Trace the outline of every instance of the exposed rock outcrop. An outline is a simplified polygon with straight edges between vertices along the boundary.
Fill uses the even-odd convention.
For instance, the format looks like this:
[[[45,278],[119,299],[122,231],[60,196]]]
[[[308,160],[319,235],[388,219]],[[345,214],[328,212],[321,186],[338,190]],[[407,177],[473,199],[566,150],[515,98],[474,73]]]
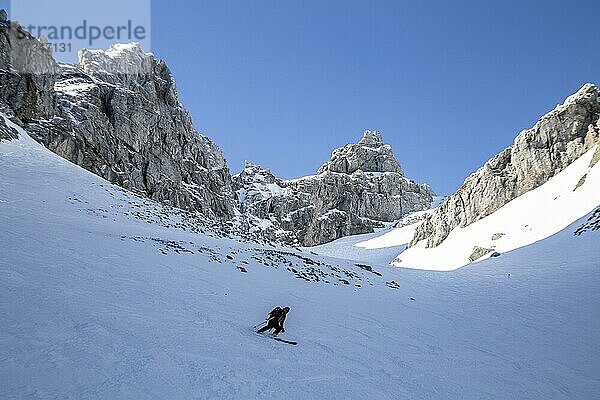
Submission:
[[[505,234],[501,232],[497,232],[499,233],[494,233],[491,238],[491,240],[497,240],[503,237],[504,235],[505,237]]]
[[[494,251],[494,249],[489,248],[485,248],[478,246],[474,246],[473,250],[470,256],[469,257],[469,262],[473,262]]]
[[[591,213],[585,223],[584,223],[575,230],[574,235],[579,236],[587,232],[600,230],[600,205]]]
[[[4,118],[0,116],[0,142],[4,140],[8,141],[19,138],[19,134],[18,134],[17,130],[7,124]],[[0,108],[0,112],[2,112],[1,110]]]
[[[377,131],[366,130],[363,134],[363,136],[357,144],[349,144],[341,148],[335,149],[332,154],[331,159],[321,166],[317,173],[319,174],[326,171],[351,174],[357,171],[381,173],[384,172],[394,172],[403,175],[403,171],[394,156],[391,146],[384,144],[381,134]]]
[[[580,90],[539,120],[533,128],[523,131],[516,137],[514,144],[491,159],[481,168],[467,178],[459,190],[443,202],[416,230],[411,246],[422,240],[426,240],[426,247],[434,247],[440,244],[454,228],[466,226],[492,213],[513,199],[543,184],[578,158],[596,144],[600,143],[600,94],[598,88],[591,84],[586,84]]]
[[[433,199],[433,193],[428,185],[415,183],[405,177],[389,145],[384,144],[379,132],[366,131],[358,144],[350,144],[333,151],[331,159],[321,167],[316,175],[290,180],[278,179],[269,171],[248,163],[242,172],[233,177],[238,191],[241,209],[248,217],[245,221],[251,230],[258,231],[289,243],[310,246],[327,242],[343,236],[371,232],[385,223],[396,220],[409,213],[429,208]]]
[[[17,23],[6,20],[6,14],[2,13],[0,17],[0,101],[11,109],[15,117],[22,121],[26,121],[44,118],[49,118],[54,114],[55,97],[53,88],[58,67],[49,49],[34,38]]]
[[[139,192],[152,199],[186,210],[197,211],[212,219],[229,219],[234,215],[235,201],[230,175],[224,156],[216,144],[196,131],[188,114],[179,102],[174,79],[165,63],[144,52],[137,44],[115,45],[106,51],[96,50],[81,50],[79,66],[62,65],[54,87],[57,97],[57,105],[54,119],[31,122],[27,128],[47,147],[61,156],[122,187]]]

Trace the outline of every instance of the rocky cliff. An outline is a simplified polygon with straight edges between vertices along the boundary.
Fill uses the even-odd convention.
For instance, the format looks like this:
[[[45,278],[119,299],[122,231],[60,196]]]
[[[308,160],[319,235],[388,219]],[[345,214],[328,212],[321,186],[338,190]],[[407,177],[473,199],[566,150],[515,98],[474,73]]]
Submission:
[[[28,121],[43,118],[50,118],[54,113],[55,104],[54,85],[58,66],[49,50],[25,31],[18,23],[7,21],[5,10],[0,10],[0,103],[20,121]]]
[[[0,143],[4,140],[8,141],[13,140],[19,138],[19,135],[16,129],[7,124],[4,115],[7,115],[6,109],[0,108]]]
[[[158,201],[186,210],[197,211],[212,219],[230,219],[234,214],[236,202],[229,171],[224,156],[216,144],[196,131],[188,114],[179,101],[174,79],[166,64],[140,48],[138,44],[116,45],[107,50],[81,50],[78,65],[57,64],[48,49],[16,24],[0,19],[0,101],[12,111],[17,121],[31,133],[34,138],[59,155],[112,182]]]
[[[434,247],[440,244],[454,228],[466,226],[489,215],[513,199],[543,184],[578,158],[594,145],[600,142],[600,94],[598,88],[591,84],[586,84],[575,94],[567,98],[565,102],[544,116],[530,129],[522,131],[516,138],[512,145],[491,159],[477,171],[468,177],[456,193],[446,199],[425,221],[416,231],[411,246],[422,240],[426,240],[426,247]]]
[[[406,178],[389,145],[385,145],[379,132],[366,130],[360,142],[334,150],[330,160],[320,167],[316,175],[290,180],[278,179],[269,171],[252,164],[247,163],[243,171],[233,177],[238,192],[241,210],[248,217],[243,221],[248,224],[248,229],[268,235],[292,244],[308,246],[320,244],[348,235],[371,232],[377,227],[382,227],[384,223],[396,220],[409,213],[429,208],[433,199],[433,193],[428,185],[416,183]]]

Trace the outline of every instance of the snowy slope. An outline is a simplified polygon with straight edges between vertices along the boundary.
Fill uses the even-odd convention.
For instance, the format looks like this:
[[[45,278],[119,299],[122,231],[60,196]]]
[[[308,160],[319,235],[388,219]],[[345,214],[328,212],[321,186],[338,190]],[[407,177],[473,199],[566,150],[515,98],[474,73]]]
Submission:
[[[593,399],[600,391],[600,317],[600,255],[600,232],[591,230],[574,237],[573,232],[584,220],[543,241],[450,273],[388,268],[386,264],[371,264],[382,277],[343,261],[282,248],[273,248],[221,237],[186,221],[183,215],[132,195],[63,160],[26,138],[0,144],[0,398],[149,399],[570,399]],[[275,304],[292,306],[284,336],[301,342],[296,348],[253,334],[250,328]],[[336,273],[351,284],[341,283]]]
[[[408,244],[413,237],[415,229],[421,223],[419,222],[401,227],[395,228],[384,234],[365,241],[360,242],[355,244],[356,247],[361,247],[367,249],[376,249],[394,247],[400,244]]]
[[[325,244],[306,248],[307,250],[318,254],[330,256],[342,259],[368,263],[383,264],[387,265],[393,261],[400,252],[404,251],[414,235],[415,230],[422,222],[422,217],[434,211],[434,207],[430,209],[413,213],[408,215],[398,222],[403,226],[399,227],[395,227],[396,223],[389,223],[387,227],[379,229],[372,233],[352,235],[340,238]],[[436,197],[437,203],[440,197]]]
[[[394,242],[387,246],[380,246],[372,248],[362,245],[365,243],[375,241],[382,237],[386,237],[390,235],[395,236],[398,229],[393,228],[393,223],[390,223],[388,227],[380,229],[373,233],[361,234],[346,236],[324,244],[305,248],[305,250],[318,254],[363,263],[370,263],[382,265],[388,265],[397,255],[397,254],[405,249],[408,242]]]
[[[597,145],[551,179],[541,186],[522,195],[500,208],[492,214],[465,227],[456,227],[439,247],[425,248],[425,240],[402,252],[392,264],[397,266],[438,270],[451,270],[464,266],[470,262],[469,258],[475,246],[503,253],[541,240],[563,229],[574,221],[589,213],[600,204],[600,163],[590,166]]]

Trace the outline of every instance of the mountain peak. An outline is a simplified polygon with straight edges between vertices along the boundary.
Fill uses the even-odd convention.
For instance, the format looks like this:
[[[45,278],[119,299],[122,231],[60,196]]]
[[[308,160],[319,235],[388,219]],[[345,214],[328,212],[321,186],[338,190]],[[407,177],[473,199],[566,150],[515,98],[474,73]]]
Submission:
[[[154,54],[144,52],[140,44],[135,42],[131,43],[120,43],[114,44],[105,50],[101,49],[83,49],[78,52],[79,63],[85,72],[92,74],[130,74],[149,73],[152,69],[154,59]]]
[[[361,140],[357,143],[361,145],[374,146],[380,146],[384,144],[384,142],[382,136],[380,132],[376,130],[365,130],[363,133],[363,138],[362,136]]]
[[[576,103],[586,103],[596,101],[597,103],[600,102],[600,91],[594,84],[590,83],[586,83],[576,92],[565,99],[564,103],[557,106],[558,109],[563,110],[572,105]]]
[[[400,165],[394,156],[391,146],[384,143],[381,133],[378,131],[364,130],[362,139],[358,143],[352,144],[348,144],[344,147],[335,149],[332,153],[331,159],[320,167],[318,174],[327,171],[341,173],[351,174],[359,170],[366,172],[391,172],[403,174]]]

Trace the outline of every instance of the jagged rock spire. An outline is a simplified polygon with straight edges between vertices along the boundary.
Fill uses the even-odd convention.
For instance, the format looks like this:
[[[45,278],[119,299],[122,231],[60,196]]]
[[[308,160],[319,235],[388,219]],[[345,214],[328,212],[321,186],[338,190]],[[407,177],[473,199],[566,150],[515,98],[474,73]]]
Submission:
[[[380,146],[384,144],[383,138],[380,132],[376,130],[370,131],[372,130],[364,130],[363,135],[362,139],[357,143],[361,145],[374,146]]]
[[[391,146],[384,143],[381,133],[378,131],[365,130],[361,139],[355,144],[349,144],[341,148],[335,149],[332,154],[331,159],[321,166],[317,173],[322,173],[326,171],[351,174],[359,170],[366,172],[394,172],[404,175],[399,163],[394,156]]]

